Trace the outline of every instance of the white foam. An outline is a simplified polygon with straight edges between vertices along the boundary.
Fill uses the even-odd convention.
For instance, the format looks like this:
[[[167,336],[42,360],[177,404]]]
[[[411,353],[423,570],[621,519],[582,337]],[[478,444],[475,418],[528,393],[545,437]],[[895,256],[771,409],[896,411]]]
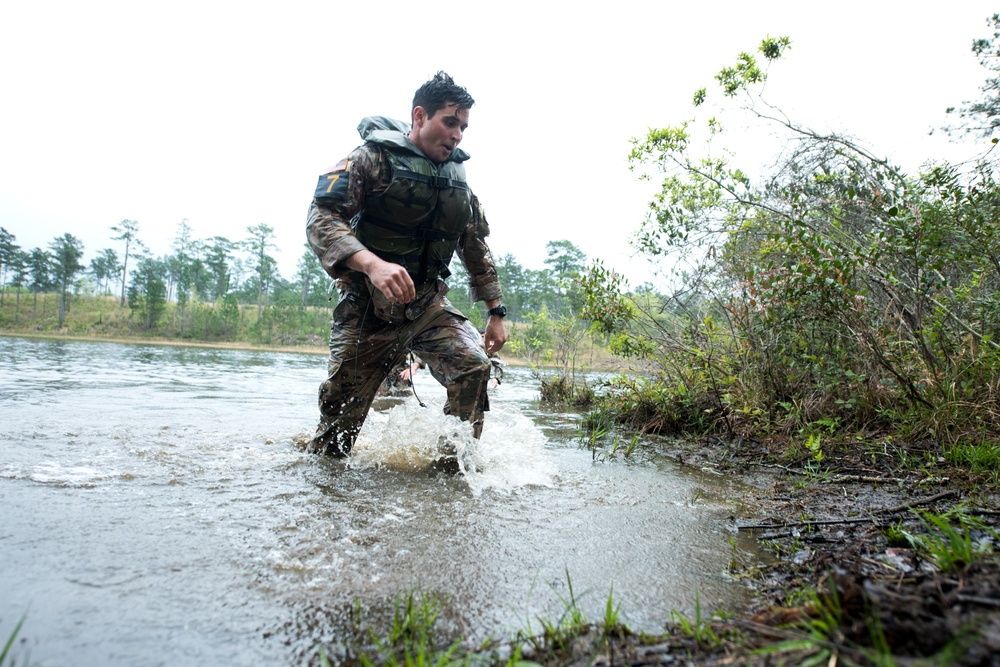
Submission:
[[[440,404],[427,402],[428,407],[422,407],[411,397],[387,410],[373,410],[359,435],[347,465],[354,467],[380,466],[398,470],[426,470],[442,459],[452,456],[457,457],[461,475],[476,496],[488,489],[507,492],[526,486],[550,486],[555,473],[555,466],[544,451],[545,437],[532,421],[512,407],[500,407],[487,413],[481,440],[474,439],[469,424],[443,414]]]

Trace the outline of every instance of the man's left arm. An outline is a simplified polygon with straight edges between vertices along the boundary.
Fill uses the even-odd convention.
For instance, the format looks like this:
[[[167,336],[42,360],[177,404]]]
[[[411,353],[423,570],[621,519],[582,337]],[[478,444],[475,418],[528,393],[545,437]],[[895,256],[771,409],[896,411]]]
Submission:
[[[474,194],[471,201],[473,217],[460,240],[457,252],[468,273],[470,293],[473,302],[483,301],[487,311],[495,308],[501,304],[502,291],[499,283],[494,261],[485,239],[489,234],[489,227],[478,199]],[[502,317],[495,315],[489,315],[485,331],[485,347],[488,354],[496,353],[502,348],[508,338]]]

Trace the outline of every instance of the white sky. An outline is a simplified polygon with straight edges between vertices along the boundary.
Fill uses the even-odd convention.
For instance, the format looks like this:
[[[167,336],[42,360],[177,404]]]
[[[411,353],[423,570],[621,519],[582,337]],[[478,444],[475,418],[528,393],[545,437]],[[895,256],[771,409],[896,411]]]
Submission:
[[[692,116],[691,96],[701,86],[715,92],[713,75],[742,51],[753,51],[764,36],[790,36],[794,47],[770,71],[767,98],[813,129],[849,132],[908,170],[930,157],[964,159],[979,151],[927,133],[945,122],[945,108],[977,97],[986,73],[969,51],[973,38],[990,36],[985,20],[999,8],[984,0],[935,1],[843,0],[837,3],[714,1],[677,3],[653,0],[594,3],[509,0],[501,3],[328,1],[226,2],[209,0],[0,2],[0,222],[26,251],[68,232],[84,241],[86,264],[104,247],[117,248],[109,228],[126,217],[140,222],[140,236],[156,255],[169,254],[180,220],[187,218],[196,238],[244,239],[247,227],[264,223],[276,229],[279,267],[291,279],[303,250],[305,215],[318,174],[360,143],[355,127],[363,116],[376,114],[408,119],[413,90],[442,68],[476,98],[463,146],[472,155],[467,172],[491,223],[490,245],[497,257],[509,252],[528,268],[543,268],[546,241],[567,239],[639,283],[649,275],[626,243],[644,217],[651,187],[626,169],[630,138]]]

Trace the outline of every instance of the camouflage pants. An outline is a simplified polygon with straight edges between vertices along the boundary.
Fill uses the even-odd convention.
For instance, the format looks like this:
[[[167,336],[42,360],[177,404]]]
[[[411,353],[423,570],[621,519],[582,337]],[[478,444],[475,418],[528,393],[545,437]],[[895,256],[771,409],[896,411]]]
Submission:
[[[467,319],[442,296],[429,304],[425,311],[414,319],[401,322],[386,322],[374,316],[367,299],[351,295],[341,301],[335,310],[330,339],[330,355],[327,380],[320,386],[319,396],[320,422],[308,451],[339,457],[346,456],[351,450],[379,389],[386,376],[401,363],[411,349],[447,388],[448,403],[445,412],[470,422],[476,438],[481,434],[484,411],[488,410],[487,386],[492,365],[485,352],[480,335]]]

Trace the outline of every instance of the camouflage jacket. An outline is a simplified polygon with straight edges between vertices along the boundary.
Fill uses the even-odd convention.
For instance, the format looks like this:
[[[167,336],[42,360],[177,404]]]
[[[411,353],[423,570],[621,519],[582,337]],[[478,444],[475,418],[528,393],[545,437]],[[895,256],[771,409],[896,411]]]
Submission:
[[[348,268],[344,262],[347,258],[366,247],[356,238],[351,222],[364,206],[366,197],[382,194],[392,181],[392,170],[383,147],[371,142],[367,142],[350,153],[347,159],[327,171],[326,176],[342,172],[347,181],[346,186],[340,188],[343,196],[335,200],[324,198],[320,203],[315,197],[309,210],[307,226],[307,240],[328,274],[338,280],[339,288],[354,292],[364,289],[364,275]],[[470,292],[473,300],[485,300],[500,299],[501,293],[493,259],[485,240],[489,233],[489,227],[477,197],[471,195],[472,214],[469,223],[457,242],[456,252],[468,272]]]

